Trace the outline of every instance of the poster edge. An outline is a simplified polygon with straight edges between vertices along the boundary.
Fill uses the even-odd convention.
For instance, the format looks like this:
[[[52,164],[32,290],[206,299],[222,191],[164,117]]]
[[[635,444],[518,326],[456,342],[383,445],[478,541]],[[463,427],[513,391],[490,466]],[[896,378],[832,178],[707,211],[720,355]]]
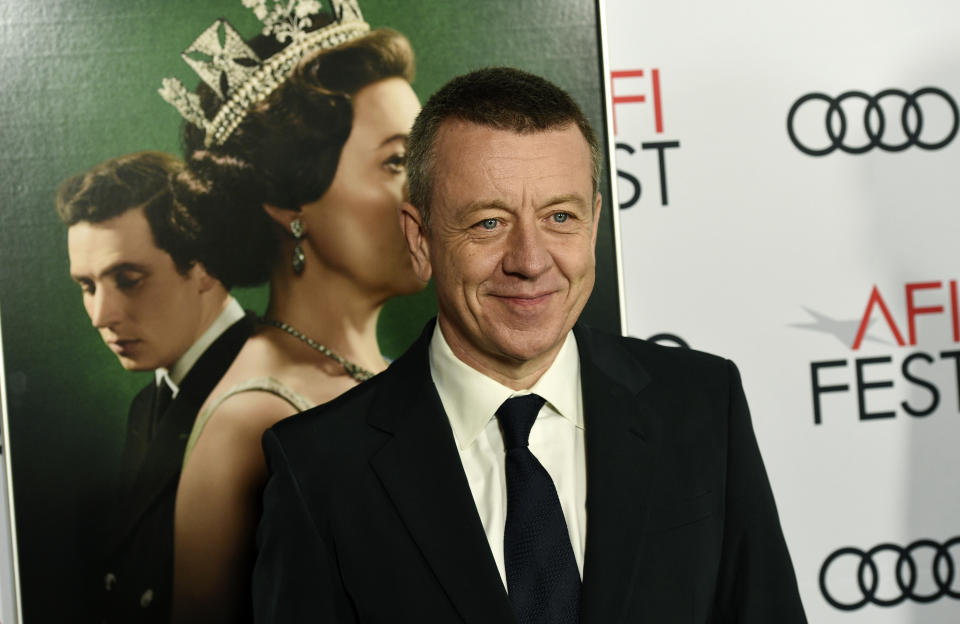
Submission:
[[[605,0],[595,0],[597,9],[597,24],[600,47],[600,61],[601,89],[603,97],[604,129],[606,136],[607,158],[609,165],[607,172],[610,198],[609,202],[613,231],[613,239],[620,332],[622,336],[627,336],[627,324],[626,305],[624,293],[619,201],[617,187],[615,156],[615,139],[612,123],[612,103],[608,80],[609,56]]]
[[[6,509],[9,532],[13,595],[14,601],[13,613],[15,620],[15,624],[23,622],[20,584],[19,555],[17,537],[17,527],[13,491],[13,475],[11,458],[10,429],[9,411],[7,397],[7,387],[3,349],[0,349],[0,413],[2,413],[2,448],[0,452],[3,456],[4,468],[6,475],[6,488],[3,494],[6,498]],[[2,305],[0,305],[0,344],[2,344]]]

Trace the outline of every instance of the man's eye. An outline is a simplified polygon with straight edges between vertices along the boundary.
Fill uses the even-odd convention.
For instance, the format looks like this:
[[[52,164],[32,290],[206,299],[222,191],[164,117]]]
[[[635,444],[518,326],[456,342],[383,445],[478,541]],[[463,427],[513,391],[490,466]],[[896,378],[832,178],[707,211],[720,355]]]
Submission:
[[[569,213],[563,212],[557,212],[552,215],[554,222],[559,223],[565,223],[569,218]]]
[[[77,282],[83,294],[94,294],[95,290],[94,284],[87,280],[81,280]]]
[[[404,172],[406,167],[406,156],[403,152],[399,154],[395,154],[388,158],[382,165],[390,172],[399,174]]]
[[[138,275],[132,275],[120,273],[116,275],[115,279],[117,288],[121,290],[129,290],[139,285],[142,280],[142,276]]]
[[[496,228],[498,224],[498,220],[494,218],[489,218],[481,221],[479,224],[483,229],[488,230],[492,230]]]

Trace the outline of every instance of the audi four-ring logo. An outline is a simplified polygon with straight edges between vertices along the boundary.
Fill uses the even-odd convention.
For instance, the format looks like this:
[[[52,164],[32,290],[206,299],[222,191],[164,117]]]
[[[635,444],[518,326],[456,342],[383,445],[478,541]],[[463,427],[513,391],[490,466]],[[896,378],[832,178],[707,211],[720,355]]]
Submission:
[[[950,143],[957,133],[960,122],[960,112],[954,99],[943,90],[933,87],[925,87],[911,93],[898,89],[886,89],[872,96],[862,91],[848,91],[834,98],[822,93],[809,93],[798,99],[790,108],[787,119],[788,133],[793,144],[801,151],[812,156],[821,156],[829,154],[837,149],[850,154],[861,154],[876,147],[889,152],[899,152],[913,145],[926,150],[940,149]],[[828,104],[824,120],[826,137],[828,141],[827,147],[812,147],[800,141],[795,126],[795,118],[800,108],[812,100],[820,100]],[[924,113],[920,101],[922,96],[937,96],[949,106],[952,116],[952,125],[945,135],[924,140],[921,136],[924,125]],[[843,104],[850,100],[863,100],[866,106],[861,120],[867,139],[864,143],[852,144],[847,140],[848,120]],[[895,98],[901,100],[900,122],[905,138],[898,142],[889,142],[884,139],[888,125],[897,122],[886,118],[881,102],[886,98]],[[856,118],[848,123],[857,123]]]
[[[940,544],[930,539],[919,539],[904,547],[889,543],[880,544],[866,551],[852,547],[840,548],[827,557],[820,570],[819,583],[822,594],[830,604],[838,609],[850,611],[859,609],[869,603],[885,607],[894,606],[908,599],[921,603],[929,603],[944,597],[960,599],[960,588],[953,588],[957,570],[957,563],[950,549],[960,543],[960,535]],[[848,556],[858,561],[855,581],[861,595],[854,600],[845,602],[836,597],[836,592],[828,587],[828,571],[835,562]],[[934,587],[918,591],[918,569],[914,554],[925,549],[932,552],[931,567],[930,571]],[[878,596],[881,576],[888,579],[888,574],[896,584],[897,591],[894,595]],[[875,556],[884,552],[892,553],[896,557],[891,569],[881,569],[874,560]],[[833,582],[839,580],[832,575]]]

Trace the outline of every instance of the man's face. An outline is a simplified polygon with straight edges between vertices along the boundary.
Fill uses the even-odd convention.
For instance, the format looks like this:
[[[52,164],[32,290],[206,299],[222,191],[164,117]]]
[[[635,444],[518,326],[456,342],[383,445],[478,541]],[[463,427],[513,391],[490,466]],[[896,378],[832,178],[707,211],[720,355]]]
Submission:
[[[211,287],[212,280],[199,265],[194,265],[185,275],[178,272],[170,255],[156,246],[142,209],[131,209],[118,216],[99,223],[80,222],[68,228],[68,249],[71,277],[81,286],[85,309],[106,344],[118,357],[122,366],[128,370],[148,370],[172,366],[203,331],[201,315],[200,294]]]
[[[448,119],[439,129],[433,169],[434,189],[424,247],[435,281],[442,330],[457,356],[478,369],[521,370],[529,364],[540,367],[550,364],[584,307],[594,285],[594,251],[600,203],[592,188],[592,162],[588,144],[575,124],[527,135]]]

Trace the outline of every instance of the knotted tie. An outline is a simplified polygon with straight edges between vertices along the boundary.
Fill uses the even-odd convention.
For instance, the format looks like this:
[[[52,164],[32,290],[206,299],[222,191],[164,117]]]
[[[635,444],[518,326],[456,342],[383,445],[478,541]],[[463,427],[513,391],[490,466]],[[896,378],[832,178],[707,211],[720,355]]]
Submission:
[[[574,624],[578,623],[581,581],[556,489],[549,474],[528,448],[528,435],[546,399],[534,394],[507,399],[496,412],[503,433],[506,456],[507,512],[504,538],[504,557],[509,597],[521,624]]]

